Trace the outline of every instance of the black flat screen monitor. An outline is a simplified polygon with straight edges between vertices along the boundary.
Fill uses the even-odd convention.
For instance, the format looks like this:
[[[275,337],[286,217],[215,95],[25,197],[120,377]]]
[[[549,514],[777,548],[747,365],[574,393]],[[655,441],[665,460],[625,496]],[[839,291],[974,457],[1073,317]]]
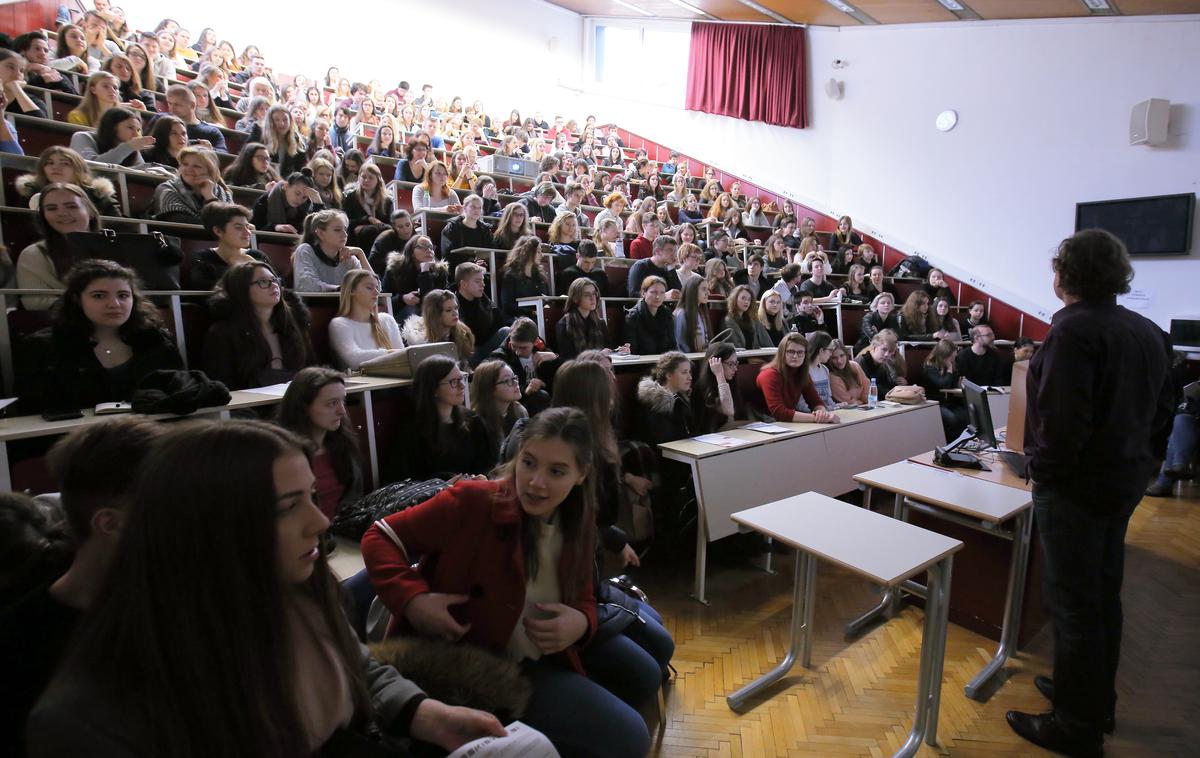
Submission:
[[[1123,241],[1131,255],[1188,255],[1192,247],[1192,234],[1196,197],[1194,193],[1079,203],[1076,207],[1076,231],[1095,228],[1107,230]]]
[[[998,446],[992,421],[986,390],[982,387],[968,380],[964,379],[962,383],[962,389],[969,413],[971,427],[976,437],[982,441],[989,447],[994,448]]]

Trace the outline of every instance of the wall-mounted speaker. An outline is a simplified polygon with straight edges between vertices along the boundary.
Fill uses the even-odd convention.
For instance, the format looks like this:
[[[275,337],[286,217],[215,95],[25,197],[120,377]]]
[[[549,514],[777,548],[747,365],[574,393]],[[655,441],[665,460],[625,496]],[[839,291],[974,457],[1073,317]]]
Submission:
[[[830,78],[825,84],[825,91],[828,97],[835,100],[841,99],[843,92],[843,83],[835,78]]]
[[[1130,121],[1130,145],[1137,145],[1143,144],[1153,146],[1160,145],[1166,142],[1168,135],[1170,104],[1169,100],[1157,98],[1152,98],[1135,105],[1132,110]]]

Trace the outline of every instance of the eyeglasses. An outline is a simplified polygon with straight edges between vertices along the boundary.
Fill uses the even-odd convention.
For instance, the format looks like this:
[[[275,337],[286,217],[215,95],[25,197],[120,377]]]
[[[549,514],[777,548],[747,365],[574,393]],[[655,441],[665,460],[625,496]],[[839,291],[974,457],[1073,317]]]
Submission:
[[[738,358],[733,358],[733,359],[722,361],[722,365],[728,368],[737,368],[739,364]]]
[[[466,383],[466,379],[463,377],[457,377],[459,378],[448,379],[438,383],[440,384],[444,384],[456,389],[460,389],[464,387]]]
[[[251,282],[251,284],[265,290],[269,290],[273,286],[279,286],[281,283],[281,279],[274,277],[268,278],[258,279]]]
[[[496,386],[515,386],[519,385],[519,379],[515,375],[505,379],[501,379],[496,382]]]
[[[807,351],[801,350],[785,350],[785,357],[804,357]]]

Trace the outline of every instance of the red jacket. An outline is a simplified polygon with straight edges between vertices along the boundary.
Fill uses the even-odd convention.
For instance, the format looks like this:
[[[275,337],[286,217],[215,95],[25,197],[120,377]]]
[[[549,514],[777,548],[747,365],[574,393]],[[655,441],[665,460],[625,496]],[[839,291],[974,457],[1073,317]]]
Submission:
[[[630,243],[629,250],[629,258],[636,260],[650,258],[653,256],[653,243],[640,234]]]
[[[767,410],[777,421],[792,422],[799,399],[802,394],[810,409],[814,409],[824,404],[807,374],[802,385],[793,384],[789,391],[785,391],[783,377],[773,365],[768,365],[760,370],[756,378],[756,383],[763,395]]]
[[[523,550],[520,541],[521,508],[507,481],[461,481],[424,503],[384,518],[406,548],[406,556],[376,524],[362,537],[361,550],[375,591],[394,616],[392,635],[412,597],[429,592],[470,595],[470,601],[450,608],[457,622],[471,625],[463,640],[503,655],[524,607],[526,581]],[[571,667],[583,674],[577,650],[594,632],[598,623],[591,570],[583,571],[576,601],[569,604],[587,617],[588,630],[583,639],[560,654]],[[565,586],[565,569],[575,557],[577,547],[565,540],[558,567],[560,584]],[[416,569],[410,564],[419,557]]]

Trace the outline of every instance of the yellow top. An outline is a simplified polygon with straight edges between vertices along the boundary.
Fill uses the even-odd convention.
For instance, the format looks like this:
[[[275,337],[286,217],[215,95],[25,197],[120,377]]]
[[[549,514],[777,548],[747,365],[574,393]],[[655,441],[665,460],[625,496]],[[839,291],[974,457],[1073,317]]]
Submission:
[[[68,113],[67,119],[68,123],[89,127],[93,126],[81,110],[75,109]]]

